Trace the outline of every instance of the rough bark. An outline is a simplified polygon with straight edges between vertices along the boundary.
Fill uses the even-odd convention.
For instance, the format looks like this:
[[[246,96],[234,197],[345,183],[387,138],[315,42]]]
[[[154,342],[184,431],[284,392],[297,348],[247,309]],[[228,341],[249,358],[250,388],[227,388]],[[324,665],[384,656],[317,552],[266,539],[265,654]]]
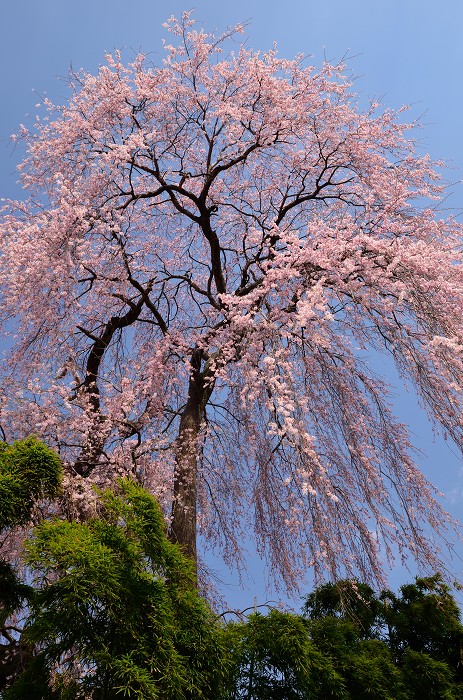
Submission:
[[[196,569],[197,563],[196,529],[197,515],[197,480],[199,437],[205,413],[205,408],[213,389],[213,384],[208,383],[208,364],[202,372],[203,350],[196,349],[192,352],[191,361],[191,368],[188,392],[188,398],[181,415],[177,442],[176,457],[176,467],[174,477],[174,496],[172,508],[172,519],[170,529],[170,540],[181,545],[185,554],[192,559]]]

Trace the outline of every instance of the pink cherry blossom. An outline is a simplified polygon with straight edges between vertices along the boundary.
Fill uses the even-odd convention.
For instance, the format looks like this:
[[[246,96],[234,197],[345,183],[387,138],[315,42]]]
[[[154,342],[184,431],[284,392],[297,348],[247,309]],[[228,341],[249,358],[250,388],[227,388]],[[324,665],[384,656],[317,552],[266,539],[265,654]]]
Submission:
[[[97,75],[71,74],[72,96],[63,106],[44,101],[45,114],[31,129],[21,126],[19,137],[28,150],[19,169],[27,199],[9,202],[2,212],[0,244],[1,319],[15,341],[0,375],[0,423],[7,439],[35,433],[57,448],[67,464],[67,512],[92,510],[92,484],[107,485],[119,474],[132,474],[160,498],[170,522],[170,534],[195,559],[197,533],[222,550],[227,561],[236,563],[244,537],[254,531],[259,551],[290,588],[310,566],[316,575],[382,577],[382,561],[410,551],[422,565],[438,566],[439,558],[430,530],[444,538],[451,524],[433,489],[415,465],[407,429],[392,415],[389,387],[367,363],[372,350],[390,354],[404,380],[411,381],[430,416],[460,448],[463,442],[463,322],[462,227],[454,219],[437,217],[435,205],[444,187],[430,158],[417,153],[402,112],[382,111],[376,103],[366,112],[359,111],[341,66],[308,67],[303,57],[282,60],[274,50],[261,54],[235,43],[239,27],[219,37],[197,30],[188,12],[180,22],[171,17],[166,24],[171,36],[162,65],[152,65],[141,55],[125,66],[119,53],[109,55]]]

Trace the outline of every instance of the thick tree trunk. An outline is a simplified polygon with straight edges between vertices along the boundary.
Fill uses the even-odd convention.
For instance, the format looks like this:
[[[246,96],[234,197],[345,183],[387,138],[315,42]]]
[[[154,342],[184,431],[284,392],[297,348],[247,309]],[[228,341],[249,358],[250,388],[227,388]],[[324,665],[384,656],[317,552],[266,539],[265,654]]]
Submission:
[[[197,511],[197,479],[199,436],[204,415],[205,407],[212,390],[210,386],[205,386],[206,371],[201,372],[201,364],[203,357],[203,352],[196,348],[191,355],[191,369],[187,402],[181,415],[176,453],[176,466],[174,478],[174,497],[172,509],[172,518],[170,530],[170,540],[181,545],[185,554],[192,559],[196,568],[197,564],[196,529]]]
[[[197,478],[198,440],[201,423],[198,406],[187,404],[181,417],[176,458],[176,467],[174,479],[174,497],[172,509],[172,518],[170,532],[170,539],[181,545],[185,554],[193,560],[196,566],[197,559],[196,536],[197,504]]]

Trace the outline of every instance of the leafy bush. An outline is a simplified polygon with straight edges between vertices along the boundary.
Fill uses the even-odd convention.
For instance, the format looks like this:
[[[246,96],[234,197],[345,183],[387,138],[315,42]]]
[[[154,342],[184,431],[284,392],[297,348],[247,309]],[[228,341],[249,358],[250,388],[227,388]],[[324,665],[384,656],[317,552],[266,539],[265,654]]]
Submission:
[[[39,650],[33,662],[6,697],[39,700],[49,697],[66,698],[113,698],[116,694],[132,698],[185,700],[219,697],[222,665],[221,638],[211,611],[196,590],[193,563],[183,556],[179,547],[168,541],[163,517],[159,505],[145,490],[131,481],[120,481],[117,492],[106,491],[100,494],[100,517],[84,523],[61,521],[44,522],[36,528],[26,548],[26,561],[34,573],[36,591],[30,602],[30,616],[23,635]]]

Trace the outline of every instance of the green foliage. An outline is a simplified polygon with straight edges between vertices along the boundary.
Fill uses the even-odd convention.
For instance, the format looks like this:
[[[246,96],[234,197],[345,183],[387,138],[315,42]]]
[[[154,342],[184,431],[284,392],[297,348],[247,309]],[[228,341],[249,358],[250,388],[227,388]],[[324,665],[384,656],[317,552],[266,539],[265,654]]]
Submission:
[[[402,668],[404,683],[407,689],[407,699],[412,700],[461,700],[463,693],[462,683],[454,683],[454,676],[450,664],[435,659],[430,655],[423,652],[416,652],[409,648],[404,653]]]
[[[40,523],[26,545],[24,562],[33,576],[32,586],[23,584],[9,564],[0,561],[0,623],[27,601],[29,615],[22,638],[10,641],[18,656],[5,666],[4,676],[20,674],[7,691],[0,671],[1,698],[7,700],[106,700],[121,697],[143,700],[459,700],[463,700],[462,658],[463,629],[455,600],[439,574],[402,587],[398,595],[384,590],[379,596],[369,586],[352,581],[325,584],[306,597],[304,617],[272,609],[267,616],[255,613],[243,622],[219,624],[197,590],[193,563],[168,539],[160,506],[144,489],[126,479],[113,491],[100,492],[98,517],[81,524],[57,519]],[[34,439],[0,447],[0,503],[2,528],[28,522],[35,499],[57,494],[62,471],[58,457]]]
[[[403,585],[400,589],[401,596],[397,596],[389,591],[384,591],[380,597],[383,604],[384,620],[387,629],[388,643],[396,658],[400,661],[408,649],[430,655],[434,658],[446,662],[458,673],[460,680],[463,680],[463,674],[461,668],[463,644],[463,628],[460,621],[460,611],[448,587],[439,574],[425,578],[417,578],[414,584]]]
[[[331,698],[340,700],[346,698],[343,681],[332,665],[330,659],[323,655],[314,645],[309,637],[305,621],[300,616],[273,610],[266,617],[257,613],[251,616],[246,623],[230,623],[227,627],[225,635],[228,646],[228,654],[233,660],[228,693],[226,697],[230,700],[244,699],[251,700],[296,700],[308,698]]]
[[[315,646],[324,656],[330,660],[334,668],[343,680],[347,691],[346,697],[358,700],[405,700],[402,683],[401,674],[394,664],[390,651],[384,643],[376,639],[364,639],[357,626],[349,619],[327,615],[326,617],[312,621],[308,626],[309,633]]]
[[[342,581],[321,586],[307,597],[304,607],[305,618],[272,610],[268,616],[252,615],[247,622],[229,624],[226,631],[229,654],[233,661],[227,700],[325,700],[329,698],[352,700],[462,700],[463,684],[460,678],[460,652],[463,629],[459,620],[459,610],[449,590],[438,574],[402,587],[397,597],[388,590],[378,596],[369,586],[353,581]]]
[[[21,606],[23,601],[28,598],[31,593],[32,589],[21,582],[11,565],[4,561],[0,560],[0,629],[3,629],[5,623],[9,615],[10,615]]]
[[[62,475],[61,464],[57,455],[42,443],[31,437],[11,445],[0,441],[0,531],[29,522],[34,504],[39,499],[45,497],[53,498],[59,491]],[[21,582],[11,563],[0,559],[0,632],[2,639],[0,650],[0,692],[23,667],[32,654],[31,648],[20,639],[16,630],[11,627],[10,617],[21,609],[33,593],[31,587]],[[27,693],[22,697],[28,697]]]
[[[312,593],[307,596],[303,609],[306,615],[313,620],[322,619],[328,616],[350,620],[355,626],[359,635],[365,638],[378,638],[379,632],[383,624],[383,605],[371,587],[365,584],[350,580],[344,580],[336,584],[328,583],[320,586]]]
[[[310,636],[317,647],[330,657],[336,669],[345,680],[352,698],[431,700],[439,698],[463,698],[463,689],[461,663],[462,659],[463,631],[458,606],[440,575],[425,578],[416,578],[415,583],[400,587],[400,596],[384,590],[378,597],[369,586],[348,580],[322,586],[307,597],[304,609],[309,621]]]
[[[0,441],[0,530],[13,526],[28,523],[34,503],[40,498],[55,496],[59,489],[62,475],[61,464],[57,454],[35,438],[31,437],[24,440],[15,442],[11,445]]]
[[[0,441],[0,531],[29,522],[34,503],[41,497],[53,497],[58,493],[62,476],[61,462],[55,452],[33,437],[10,444]],[[0,559],[0,627],[3,627],[8,616],[20,607],[22,603],[30,594],[30,588],[21,583],[11,565]]]
[[[197,593],[192,563],[183,556],[179,548],[167,540],[164,520],[158,504],[145,490],[130,481],[121,481],[118,493],[108,491],[100,495],[101,515],[85,524],[62,521],[44,522],[36,528],[27,546],[26,561],[35,573],[36,592],[31,601],[31,613],[25,632],[27,639],[41,649],[34,662],[6,697],[10,699],[25,697],[35,700],[49,698],[112,698],[119,693],[121,697],[172,700],[218,698],[221,684],[222,650],[220,631],[207,605]],[[40,676],[44,681],[33,693],[30,688],[31,680]],[[55,686],[54,695],[46,695],[44,689]]]

